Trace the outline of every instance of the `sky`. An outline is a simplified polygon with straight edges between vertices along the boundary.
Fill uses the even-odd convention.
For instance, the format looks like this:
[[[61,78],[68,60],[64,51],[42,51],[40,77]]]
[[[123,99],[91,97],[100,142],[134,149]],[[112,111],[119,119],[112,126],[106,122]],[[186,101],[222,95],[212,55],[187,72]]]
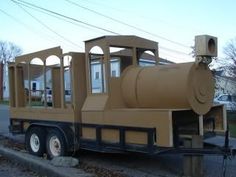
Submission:
[[[159,43],[159,53],[160,57],[176,62],[185,62],[194,61],[190,54],[192,50],[190,46],[194,46],[194,37],[197,35],[206,34],[218,37],[218,57],[224,58],[223,48],[229,40],[236,37],[236,9],[236,0],[144,0],[121,0],[117,1],[105,0],[26,0],[22,2],[27,2],[61,14],[77,20],[77,22],[59,18],[39,10],[30,6],[24,6],[19,4],[23,0],[0,0],[0,19],[1,25],[0,36],[0,40],[13,42],[22,48],[24,54],[33,52],[57,46],[61,46],[64,52],[73,51],[84,52],[84,41],[105,35],[112,35],[116,34],[127,35],[135,35],[155,41]],[[87,23],[89,26],[81,23]]]

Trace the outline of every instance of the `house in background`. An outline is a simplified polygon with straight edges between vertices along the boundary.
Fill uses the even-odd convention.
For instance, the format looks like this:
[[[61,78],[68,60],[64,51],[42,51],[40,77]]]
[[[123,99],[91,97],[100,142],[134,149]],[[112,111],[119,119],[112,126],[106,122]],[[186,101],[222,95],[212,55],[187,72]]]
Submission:
[[[5,88],[4,83],[3,77],[4,73],[4,64],[2,63],[0,63],[0,100],[3,100],[3,93]]]
[[[9,98],[9,85],[8,70],[8,64],[2,64],[2,67],[0,73],[3,76],[0,76],[0,77],[2,80],[0,81],[1,87],[1,93],[0,93],[2,96],[3,100],[8,100]]]
[[[224,71],[225,70],[214,70],[212,71],[214,76],[215,82],[215,97],[216,97],[222,94],[236,95],[236,79],[235,77],[231,77],[227,76],[226,75]]]

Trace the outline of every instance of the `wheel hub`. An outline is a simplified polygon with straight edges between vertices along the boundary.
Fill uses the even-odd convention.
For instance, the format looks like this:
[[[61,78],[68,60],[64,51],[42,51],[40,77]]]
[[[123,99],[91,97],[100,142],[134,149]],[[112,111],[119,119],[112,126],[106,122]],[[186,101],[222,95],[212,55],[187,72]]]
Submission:
[[[49,144],[50,150],[52,154],[52,155],[56,157],[56,156],[60,156],[61,152],[61,144],[59,139],[57,138],[59,137],[53,136],[52,136],[49,141]]]
[[[40,143],[39,138],[36,134],[32,134],[30,138],[30,145],[33,152],[38,152],[40,147]]]

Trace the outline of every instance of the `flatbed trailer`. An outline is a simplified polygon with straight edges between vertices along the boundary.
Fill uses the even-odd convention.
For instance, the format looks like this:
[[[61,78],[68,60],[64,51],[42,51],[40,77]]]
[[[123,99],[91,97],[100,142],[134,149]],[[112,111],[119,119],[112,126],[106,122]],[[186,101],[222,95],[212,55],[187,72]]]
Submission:
[[[79,149],[85,149],[103,152],[139,152],[153,154],[170,152],[187,153],[205,153],[210,151],[199,149],[188,149],[183,146],[184,139],[197,135],[205,139],[220,134],[224,134],[227,129],[226,111],[223,105],[212,105],[214,90],[213,79],[207,63],[198,60],[191,63],[164,65],[159,65],[158,43],[135,36],[104,36],[85,42],[85,53],[71,52],[63,54],[60,47],[53,48],[17,57],[14,63],[9,64],[10,102],[10,131],[14,134],[25,134],[26,147],[31,154],[41,156],[46,152],[50,158],[66,155]],[[36,80],[41,82],[42,93],[46,93],[47,89],[52,89],[52,106],[48,106],[47,102],[41,103],[31,99],[34,88],[32,84]],[[148,57],[156,65],[147,67],[139,66],[139,60]],[[71,102],[65,102],[65,91],[68,87],[71,91]],[[114,74],[113,67],[115,61],[120,74]],[[102,52],[92,51],[98,46]],[[101,79],[96,88],[96,79]],[[43,94],[45,100],[47,100],[47,94]]]

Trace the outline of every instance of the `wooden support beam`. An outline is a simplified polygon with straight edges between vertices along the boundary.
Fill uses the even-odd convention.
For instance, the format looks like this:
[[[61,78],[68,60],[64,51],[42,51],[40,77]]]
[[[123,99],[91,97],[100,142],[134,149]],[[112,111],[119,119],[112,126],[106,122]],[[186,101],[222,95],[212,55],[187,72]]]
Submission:
[[[183,172],[184,176],[188,177],[187,176],[191,177],[190,176],[192,175],[192,156],[190,155],[184,155],[183,162]],[[190,138],[186,138],[184,141],[184,147],[186,148],[190,148],[192,147],[192,143]]]
[[[192,176],[195,177],[201,177],[205,176],[203,174],[203,155],[197,155],[199,156],[195,155],[197,156],[192,156]],[[193,134],[192,141],[192,148],[203,148],[203,138],[202,136],[194,135]]]
[[[185,177],[202,177],[204,176],[203,169],[203,155],[193,155],[195,156],[189,155],[185,155],[183,161],[183,173]],[[203,148],[203,140],[202,136],[197,135],[193,135],[191,139],[185,139],[184,142],[184,147],[187,148]]]
[[[201,114],[199,117],[199,135],[203,136],[204,132],[203,121],[203,117]]]

